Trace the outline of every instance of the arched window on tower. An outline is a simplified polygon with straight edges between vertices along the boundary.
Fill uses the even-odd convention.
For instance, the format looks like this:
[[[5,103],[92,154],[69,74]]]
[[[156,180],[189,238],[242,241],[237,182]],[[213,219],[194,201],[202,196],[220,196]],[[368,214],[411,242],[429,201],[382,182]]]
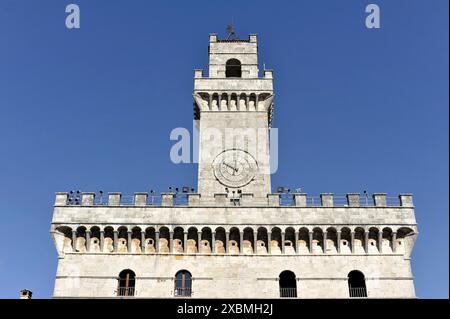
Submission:
[[[226,63],[226,76],[227,78],[232,77],[239,78],[242,76],[241,63],[239,60],[235,59],[229,59]]]
[[[279,278],[280,297],[283,298],[297,298],[296,278],[295,274],[292,272],[287,270],[280,273]]]
[[[367,293],[365,281],[365,277],[363,273],[359,271],[355,270],[353,270],[348,274],[348,278],[349,294],[350,298],[365,298],[367,297]]]
[[[117,296],[134,296],[135,294],[135,273],[131,270],[127,269],[120,272],[118,282]]]
[[[190,272],[186,270],[181,270],[176,273],[175,280],[175,287],[174,296],[177,297],[190,297],[192,292],[192,277]]]

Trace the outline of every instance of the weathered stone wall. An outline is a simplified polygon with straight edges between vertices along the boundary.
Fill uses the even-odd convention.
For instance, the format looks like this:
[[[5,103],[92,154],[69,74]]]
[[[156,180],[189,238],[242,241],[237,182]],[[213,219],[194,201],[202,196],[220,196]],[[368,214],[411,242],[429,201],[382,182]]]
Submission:
[[[132,269],[136,274],[136,297],[146,298],[153,297],[169,298],[174,296],[174,278],[177,271],[184,269],[190,271],[193,277],[192,288],[192,298],[279,298],[279,276],[282,271],[289,270],[295,273],[297,280],[297,292],[299,298],[349,298],[347,275],[351,270],[360,270],[366,277],[366,285],[369,298],[414,298],[415,294],[409,260],[402,255],[390,255],[368,256],[363,255],[319,256],[290,256],[286,255],[270,256],[224,256],[138,255],[73,254],[69,253],[59,261],[54,293],[54,297],[116,297],[117,277],[123,269]]]

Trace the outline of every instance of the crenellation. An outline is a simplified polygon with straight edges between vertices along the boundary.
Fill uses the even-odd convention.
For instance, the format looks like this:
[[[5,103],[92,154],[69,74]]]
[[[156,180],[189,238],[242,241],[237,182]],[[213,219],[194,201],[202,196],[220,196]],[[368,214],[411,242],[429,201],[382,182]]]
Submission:
[[[95,193],[93,192],[83,192],[82,195],[82,205],[85,206],[93,206],[94,204],[95,197]]]
[[[173,206],[174,204],[174,193],[163,193],[161,194],[162,202],[162,206]]]
[[[55,196],[55,200],[54,205],[57,206],[64,206],[68,204],[68,200],[69,194],[68,192],[57,192]]]
[[[347,201],[347,205],[351,207],[359,207],[360,205],[360,193],[349,193],[346,195]]]
[[[333,207],[334,205],[334,194],[330,193],[322,193],[321,195],[320,193],[321,205],[324,207]]]
[[[400,201],[400,205],[404,207],[414,207],[413,202],[413,195],[411,194],[400,194],[399,197]]]
[[[139,192],[134,194],[134,205],[137,206],[145,206],[147,205],[148,193],[143,192]]]
[[[375,193],[371,196],[373,196],[373,200],[376,207],[377,206],[386,207],[387,206],[386,193]]]
[[[121,200],[122,194],[118,192],[111,192],[109,193],[108,194],[108,205],[111,206],[119,206],[121,202]]]

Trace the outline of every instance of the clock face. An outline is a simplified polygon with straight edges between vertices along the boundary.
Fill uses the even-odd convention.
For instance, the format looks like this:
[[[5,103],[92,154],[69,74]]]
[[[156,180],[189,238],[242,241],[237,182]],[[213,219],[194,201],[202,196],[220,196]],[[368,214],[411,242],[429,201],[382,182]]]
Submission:
[[[242,187],[251,182],[255,175],[258,168],[256,160],[246,151],[232,149],[234,150],[225,150],[216,157],[213,162],[213,167],[214,173],[219,182],[226,186],[233,187]]]

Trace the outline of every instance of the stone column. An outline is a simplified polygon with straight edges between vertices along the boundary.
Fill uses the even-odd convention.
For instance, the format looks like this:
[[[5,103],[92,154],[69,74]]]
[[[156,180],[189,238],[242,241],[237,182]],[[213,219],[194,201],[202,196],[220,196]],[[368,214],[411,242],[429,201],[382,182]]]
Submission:
[[[396,246],[397,246],[396,244],[397,234],[398,233],[394,232],[392,234],[392,250],[394,254],[396,251]]]
[[[337,248],[337,253],[340,253],[341,249],[341,231],[337,231],[337,241],[336,246],[337,244],[336,250]]]
[[[145,251],[145,231],[141,231],[141,252],[144,253]]]
[[[184,232],[183,235],[183,251],[186,255],[187,251],[187,240],[188,232]]]
[[[380,231],[378,233],[378,247],[379,253],[382,253],[382,246],[383,240],[382,242],[383,236],[382,238],[383,233],[384,232]]]
[[[169,234],[170,238],[169,236],[169,252],[172,253],[173,253],[173,231],[170,231]]]
[[[253,250],[254,254],[257,254],[257,231],[254,231],[253,234]]]
[[[211,236],[211,251],[214,255],[215,251],[215,234],[214,230],[211,234],[212,238]]]
[[[313,233],[311,230],[309,233],[309,248],[311,255],[313,252]]]
[[[72,247],[74,252],[76,252],[76,241],[77,237],[76,234],[76,230],[73,230],[72,233]]]
[[[86,230],[86,251],[89,252],[90,250],[90,242],[91,234],[90,230]]]
[[[127,233],[127,252],[130,253],[131,251],[131,244],[132,236],[132,232],[128,230]]]
[[[100,233],[100,251],[103,252],[104,246],[104,230],[101,230]]]
[[[119,231],[115,230],[113,232],[113,251],[116,252],[117,252],[118,248],[118,232]]]
[[[281,251],[283,255],[285,252],[285,232],[281,232]]]
[[[268,242],[267,249],[268,254],[271,254],[271,232],[268,232],[267,234],[268,238]]]
[[[239,232],[240,236],[239,249],[241,255],[243,252],[243,231],[241,231]]]
[[[160,235],[159,231],[155,231],[155,243],[154,241],[155,249],[155,253],[159,253],[159,239]]]
[[[197,248],[197,252],[200,253],[201,239],[202,232],[200,231],[198,231]]]
[[[364,235],[364,248],[366,253],[369,253],[369,247],[368,243],[369,239],[369,232],[365,230]]]
[[[353,231],[351,231],[351,252],[354,253],[355,251],[354,246],[355,232]]]
[[[298,255],[299,252],[299,247],[298,243],[299,237],[299,232],[297,231],[295,231],[295,241],[294,245],[295,251]]]
[[[225,238],[226,245],[225,250],[228,255],[229,251],[229,231],[226,231],[225,236],[226,234],[226,240]]]
[[[327,231],[324,231],[323,234],[323,253],[326,254],[327,252]]]

